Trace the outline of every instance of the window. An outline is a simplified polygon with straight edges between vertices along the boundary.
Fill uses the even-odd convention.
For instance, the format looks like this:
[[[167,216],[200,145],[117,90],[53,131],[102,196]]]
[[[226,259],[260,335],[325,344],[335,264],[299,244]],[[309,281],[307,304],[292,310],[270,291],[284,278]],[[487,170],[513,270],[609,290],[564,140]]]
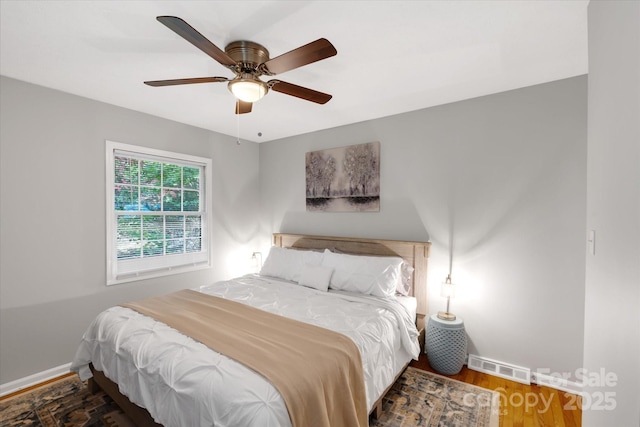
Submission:
[[[208,224],[211,209],[210,159],[174,153],[107,141],[107,284],[115,284],[143,278],[154,277],[210,266]]]

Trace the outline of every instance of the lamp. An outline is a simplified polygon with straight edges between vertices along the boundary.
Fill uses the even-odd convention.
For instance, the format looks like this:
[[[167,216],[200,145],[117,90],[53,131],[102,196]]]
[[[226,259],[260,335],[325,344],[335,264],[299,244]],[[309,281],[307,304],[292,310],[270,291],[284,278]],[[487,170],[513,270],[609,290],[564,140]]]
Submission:
[[[446,312],[438,311],[437,317],[441,319],[446,320],[452,321],[456,319],[456,316],[452,313],[449,312],[450,298],[455,297],[455,284],[452,283],[450,274],[449,273],[444,283],[441,284],[441,296],[447,298]]]
[[[253,252],[251,258],[254,263],[254,267],[257,267],[257,269],[259,272],[262,267],[262,253],[260,252]]]
[[[252,76],[248,75],[248,76],[237,77],[228,83],[228,88],[234,96],[242,101],[252,103],[261,99],[268,91],[268,84]]]

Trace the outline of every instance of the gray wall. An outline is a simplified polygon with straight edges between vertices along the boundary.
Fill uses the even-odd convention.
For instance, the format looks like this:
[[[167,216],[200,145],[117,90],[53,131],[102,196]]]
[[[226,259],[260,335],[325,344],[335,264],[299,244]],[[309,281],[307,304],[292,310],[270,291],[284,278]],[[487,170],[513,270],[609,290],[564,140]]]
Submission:
[[[583,76],[272,142],[260,144],[260,164],[262,228],[267,232],[291,232],[384,238],[433,241],[429,275],[429,305],[431,314],[444,309],[444,301],[439,295],[439,284],[445,279],[449,265],[449,252],[453,252],[453,280],[459,285],[451,309],[465,320],[472,353],[527,367],[548,369],[554,372],[573,372],[582,365],[585,275],[587,79]],[[305,208],[304,154],[309,151],[368,142],[381,141],[381,208],[379,213],[306,213]]]
[[[596,374],[595,380],[602,379],[601,368],[607,373],[617,375],[617,383],[611,387],[598,384],[589,387],[584,400],[583,425],[587,427],[614,426],[640,426],[640,163],[640,2],[591,1],[589,5],[588,187],[587,228],[596,231],[596,255],[587,255],[586,268],[586,283],[584,365],[588,372]],[[602,402],[603,393],[609,393],[608,397],[616,407],[613,411],[609,401]]]
[[[186,287],[191,287],[242,274],[258,241],[258,170],[259,150],[257,144],[236,145],[234,138],[7,78],[1,76],[0,165],[1,176],[0,238],[0,383],[5,383],[70,362],[84,330],[99,311],[117,303]],[[214,264],[211,269],[109,287],[105,287],[105,139],[205,157],[213,159],[214,226],[212,231]]]
[[[584,244],[586,189],[586,80],[584,76],[277,141],[237,146],[233,138],[6,78],[1,78],[1,234],[0,296],[1,384],[69,362],[83,330],[99,310],[122,301],[242,274],[245,261],[255,249],[268,250],[271,233],[277,231],[434,241],[429,277],[431,313],[443,308],[438,286],[448,271],[450,249],[453,253],[453,278],[458,284],[458,296],[452,302],[452,310],[465,319],[473,353],[533,368],[545,368],[562,372],[573,371],[582,364],[585,257]],[[109,287],[105,287],[104,186],[104,139],[211,157],[214,163],[214,267],[210,270]],[[377,213],[306,213],[304,202],[304,152],[371,141],[381,141],[381,211]],[[59,200],[71,188],[79,197],[67,199],[61,208]],[[75,233],[68,237],[62,227],[72,227]],[[45,216],[31,207],[44,207]],[[27,170],[18,159],[31,162]]]

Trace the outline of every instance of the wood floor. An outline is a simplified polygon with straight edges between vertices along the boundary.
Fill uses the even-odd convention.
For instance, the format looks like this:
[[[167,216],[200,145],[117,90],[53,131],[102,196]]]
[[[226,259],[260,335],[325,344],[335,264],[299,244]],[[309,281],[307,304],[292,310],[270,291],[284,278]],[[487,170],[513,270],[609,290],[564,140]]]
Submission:
[[[501,394],[500,405],[500,427],[544,427],[548,426],[561,427],[580,427],[582,423],[581,398],[575,395],[547,387],[534,385],[527,385],[471,370],[464,366],[459,374],[447,377],[467,383],[497,391]],[[419,361],[412,361],[410,366],[437,373],[429,365],[426,355],[422,353]]]

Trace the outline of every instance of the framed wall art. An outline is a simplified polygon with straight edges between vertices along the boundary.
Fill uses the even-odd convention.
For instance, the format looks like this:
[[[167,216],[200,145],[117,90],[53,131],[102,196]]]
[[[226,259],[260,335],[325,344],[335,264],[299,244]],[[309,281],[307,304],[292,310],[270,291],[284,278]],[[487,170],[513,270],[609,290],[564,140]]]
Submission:
[[[378,212],[380,195],[380,142],[367,143],[338,148],[307,152],[305,157],[306,173],[306,211],[337,212]]]

